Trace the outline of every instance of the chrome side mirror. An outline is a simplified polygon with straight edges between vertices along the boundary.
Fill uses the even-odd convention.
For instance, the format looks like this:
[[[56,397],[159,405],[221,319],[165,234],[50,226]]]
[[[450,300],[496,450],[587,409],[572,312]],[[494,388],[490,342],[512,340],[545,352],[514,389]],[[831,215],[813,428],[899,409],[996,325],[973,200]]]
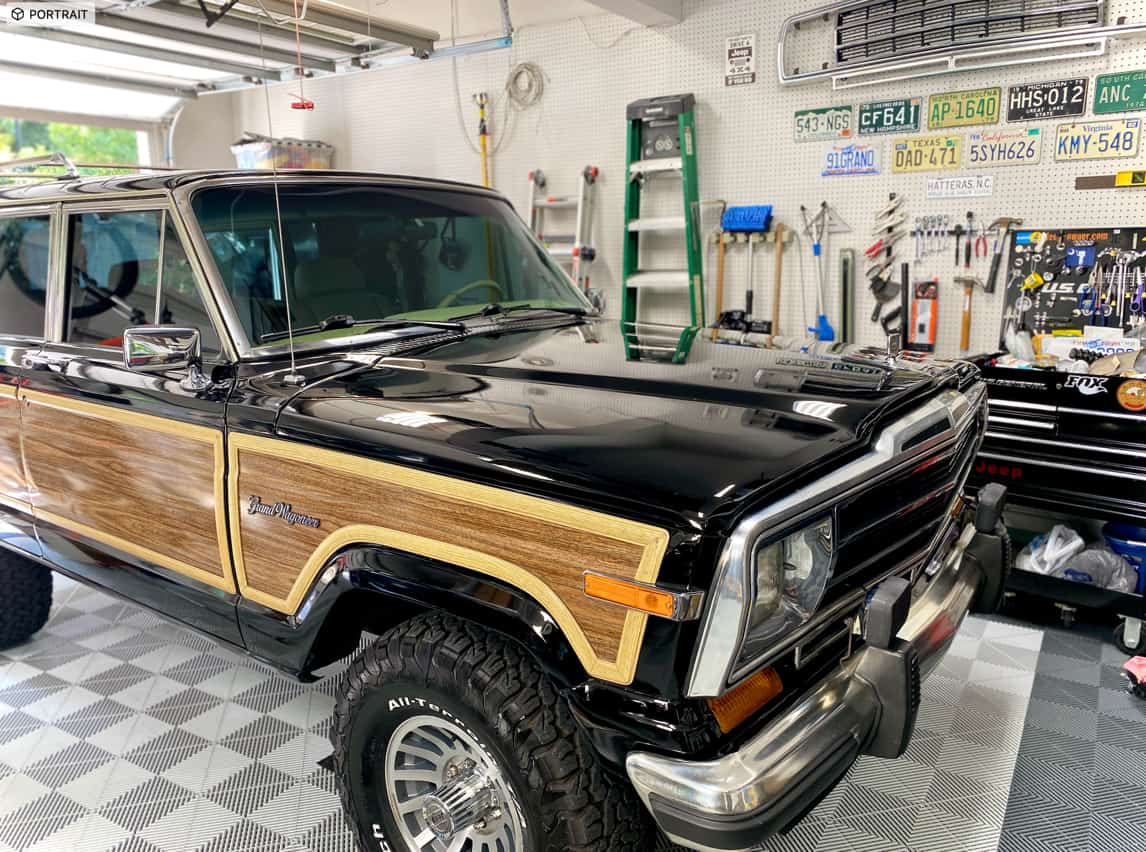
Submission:
[[[125,367],[130,370],[148,373],[160,373],[186,369],[187,374],[179,385],[186,391],[200,391],[212,384],[202,371],[200,332],[193,328],[155,326],[139,326],[125,329],[123,336],[123,357]]]
[[[598,315],[604,315],[607,307],[606,293],[602,290],[594,288],[589,288],[586,293],[587,297]]]

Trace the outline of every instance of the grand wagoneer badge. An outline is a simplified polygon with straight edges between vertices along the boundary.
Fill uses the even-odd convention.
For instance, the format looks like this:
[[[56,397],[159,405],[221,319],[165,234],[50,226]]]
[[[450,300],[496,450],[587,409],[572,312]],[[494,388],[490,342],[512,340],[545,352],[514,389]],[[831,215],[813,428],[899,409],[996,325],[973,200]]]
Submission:
[[[291,525],[300,525],[312,528],[319,528],[321,524],[320,519],[293,511],[290,503],[278,502],[272,505],[265,504],[261,501],[261,497],[256,495],[250,495],[248,505],[248,514],[259,514],[271,517],[281,518]]]

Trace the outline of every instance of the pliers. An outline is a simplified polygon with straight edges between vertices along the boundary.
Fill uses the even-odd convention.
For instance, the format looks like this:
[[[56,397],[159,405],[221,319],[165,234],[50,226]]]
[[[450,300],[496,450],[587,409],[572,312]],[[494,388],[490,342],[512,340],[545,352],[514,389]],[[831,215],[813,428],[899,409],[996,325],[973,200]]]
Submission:
[[[980,228],[974,242],[974,256],[976,259],[989,257],[988,242],[987,237],[984,229]]]

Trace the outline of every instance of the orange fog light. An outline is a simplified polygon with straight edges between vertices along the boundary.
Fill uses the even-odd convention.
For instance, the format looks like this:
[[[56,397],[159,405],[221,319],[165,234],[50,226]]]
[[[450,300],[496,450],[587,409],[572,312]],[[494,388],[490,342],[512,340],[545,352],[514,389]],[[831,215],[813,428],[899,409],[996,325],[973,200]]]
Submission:
[[[768,668],[754,674],[737,686],[718,698],[710,699],[708,702],[722,732],[727,734],[782,692],[783,687],[781,678],[774,668]]]
[[[666,618],[673,618],[675,610],[675,599],[673,594],[622,580],[591,573],[584,575],[584,591],[587,596],[606,601]]]

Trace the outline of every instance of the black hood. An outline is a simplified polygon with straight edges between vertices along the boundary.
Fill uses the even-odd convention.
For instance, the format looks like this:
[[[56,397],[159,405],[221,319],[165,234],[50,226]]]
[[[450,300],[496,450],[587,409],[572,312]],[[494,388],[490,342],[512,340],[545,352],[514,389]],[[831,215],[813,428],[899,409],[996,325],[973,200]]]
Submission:
[[[878,419],[917,403],[940,387],[968,382],[973,369],[962,363],[890,361],[880,353],[815,354],[717,344],[700,334],[685,365],[627,360],[615,322],[591,321],[580,325],[528,330],[474,336],[399,357],[383,357],[371,366],[334,376],[299,393],[284,410],[277,425],[284,435],[341,445],[398,463],[445,471],[530,492],[612,506],[622,513],[666,520],[667,515],[696,528],[774,490],[791,488],[861,450]]]

